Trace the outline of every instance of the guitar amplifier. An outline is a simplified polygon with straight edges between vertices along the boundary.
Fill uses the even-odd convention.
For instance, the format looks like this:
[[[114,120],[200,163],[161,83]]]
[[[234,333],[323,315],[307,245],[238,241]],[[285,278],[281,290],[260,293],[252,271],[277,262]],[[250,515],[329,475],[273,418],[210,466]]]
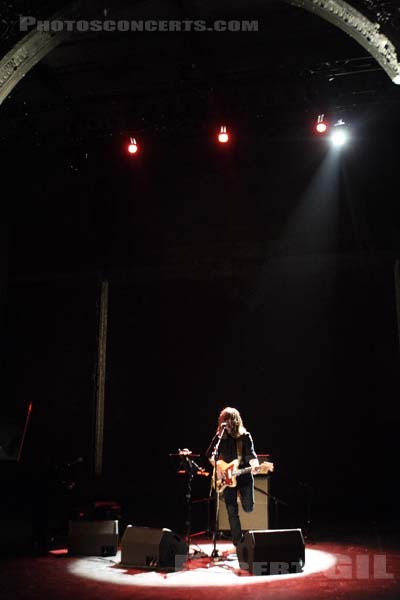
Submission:
[[[268,476],[258,475],[254,478],[254,496],[255,502],[253,511],[247,514],[243,509],[240,500],[240,494],[238,494],[239,516],[241,522],[242,530],[263,530],[268,529],[268,500],[269,480]],[[230,531],[230,527],[228,517],[225,501],[222,493],[220,494],[218,528],[219,531]]]

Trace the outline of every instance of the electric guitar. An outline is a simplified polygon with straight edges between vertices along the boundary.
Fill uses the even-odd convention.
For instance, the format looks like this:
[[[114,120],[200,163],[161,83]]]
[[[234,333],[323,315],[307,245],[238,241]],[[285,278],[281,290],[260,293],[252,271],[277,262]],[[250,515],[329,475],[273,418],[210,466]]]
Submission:
[[[236,487],[237,483],[236,477],[246,473],[250,473],[253,469],[251,466],[239,469],[239,462],[237,458],[231,462],[229,464],[222,460],[217,460],[217,473],[216,484],[215,481],[215,468],[212,480],[214,488],[215,486],[218,493],[222,493],[226,487]],[[274,470],[274,463],[263,461],[256,469],[255,475],[262,474],[266,474]]]

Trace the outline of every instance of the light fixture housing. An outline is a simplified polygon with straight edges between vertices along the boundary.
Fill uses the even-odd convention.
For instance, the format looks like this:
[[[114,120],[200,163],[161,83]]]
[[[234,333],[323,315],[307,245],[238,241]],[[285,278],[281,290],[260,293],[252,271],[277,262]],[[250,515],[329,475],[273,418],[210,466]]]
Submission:
[[[219,143],[225,144],[226,143],[229,141],[229,135],[227,131],[227,127],[224,125],[222,125],[218,134],[218,139]]]
[[[315,130],[318,134],[322,134],[321,135],[326,133],[328,129],[328,122],[324,119],[324,114],[320,114],[319,116],[318,114],[317,122],[315,126]]]
[[[343,119],[339,119],[334,125],[330,136],[330,140],[332,144],[336,147],[342,147],[348,142],[349,138],[349,131],[347,125]]]
[[[130,142],[127,149],[129,154],[133,155],[137,153],[139,149],[138,145],[135,138],[134,137],[130,137]]]

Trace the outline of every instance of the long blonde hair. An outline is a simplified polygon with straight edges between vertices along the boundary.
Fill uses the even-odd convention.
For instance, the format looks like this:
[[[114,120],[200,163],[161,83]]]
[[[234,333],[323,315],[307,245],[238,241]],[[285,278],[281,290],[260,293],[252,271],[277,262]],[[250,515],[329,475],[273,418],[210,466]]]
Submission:
[[[243,424],[243,421],[239,411],[237,409],[230,407],[225,407],[220,413],[218,419],[218,433],[221,434],[221,424],[225,422],[229,419],[231,426],[230,436],[237,438],[244,434],[247,431]]]

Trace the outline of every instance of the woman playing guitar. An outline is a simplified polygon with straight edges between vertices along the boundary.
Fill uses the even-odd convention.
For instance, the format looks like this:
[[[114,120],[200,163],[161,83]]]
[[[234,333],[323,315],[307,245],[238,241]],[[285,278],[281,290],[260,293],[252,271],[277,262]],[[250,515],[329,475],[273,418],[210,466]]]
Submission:
[[[213,478],[216,482],[217,493],[223,493],[226,505],[233,543],[236,547],[242,538],[242,533],[238,505],[238,494],[239,492],[243,511],[252,512],[254,505],[254,480],[253,475],[259,473],[266,473],[274,469],[273,463],[267,462],[260,464],[255,451],[252,437],[249,431],[244,427],[241,415],[237,409],[230,407],[226,407],[220,413],[218,419],[217,430],[206,452],[206,456],[217,471]]]

